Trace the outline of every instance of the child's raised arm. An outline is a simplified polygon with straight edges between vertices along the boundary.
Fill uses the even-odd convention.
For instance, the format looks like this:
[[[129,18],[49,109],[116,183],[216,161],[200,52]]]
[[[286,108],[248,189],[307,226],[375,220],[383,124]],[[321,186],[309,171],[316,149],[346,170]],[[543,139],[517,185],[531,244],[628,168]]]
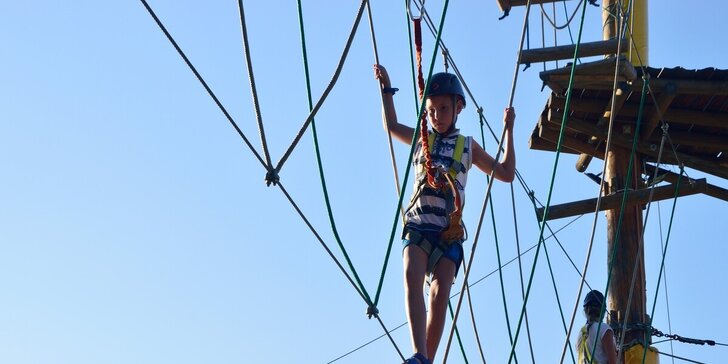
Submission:
[[[411,144],[414,128],[398,123],[393,99],[394,91],[391,87],[391,82],[384,66],[380,65],[374,65],[375,78],[379,80],[381,89],[382,91],[384,128],[396,139],[407,144]]]
[[[494,178],[504,182],[512,182],[515,176],[515,170],[516,160],[513,142],[513,128],[515,120],[515,109],[511,107],[504,110],[504,118],[505,138],[503,146],[505,151],[500,162],[498,162],[490,155],[475,141],[473,141],[473,163],[481,170],[487,174],[493,173]]]

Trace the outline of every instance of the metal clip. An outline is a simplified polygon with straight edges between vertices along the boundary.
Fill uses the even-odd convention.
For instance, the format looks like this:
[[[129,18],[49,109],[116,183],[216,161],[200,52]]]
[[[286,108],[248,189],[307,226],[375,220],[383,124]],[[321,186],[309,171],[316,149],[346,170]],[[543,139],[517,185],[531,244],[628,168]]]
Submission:
[[[410,4],[412,2],[414,2],[414,0],[406,0],[406,5],[407,11],[411,20],[413,21],[421,19],[424,12],[424,0],[421,1],[421,6],[419,7],[420,15],[416,17],[412,11]]]

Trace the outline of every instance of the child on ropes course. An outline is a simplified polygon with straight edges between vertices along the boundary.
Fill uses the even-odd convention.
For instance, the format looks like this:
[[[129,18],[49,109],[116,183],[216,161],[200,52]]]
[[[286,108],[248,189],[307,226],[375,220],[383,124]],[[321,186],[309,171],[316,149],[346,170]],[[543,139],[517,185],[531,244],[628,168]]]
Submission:
[[[597,290],[592,290],[586,294],[583,303],[584,313],[587,319],[587,323],[582,327],[577,343],[579,364],[617,364],[617,353],[614,333],[609,325],[605,323],[601,323],[603,318],[602,309],[605,303],[603,294]],[[597,343],[596,348],[593,353],[594,357],[592,361],[591,355],[596,341]],[[596,332],[599,326],[599,333]]]
[[[500,163],[490,155],[471,137],[462,137],[456,126],[457,117],[466,104],[463,88],[455,75],[448,73],[438,73],[431,76],[425,99],[425,112],[432,130],[428,133],[426,123],[413,156],[413,166],[416,170],[414,191],[404,217],[403,242],[403,258],[405,303],[414,354],[405,364],[430,364],[434,358],[443,332],[451,287],[463,258],[464,229],[460,219],[468,170],[474,164],[485,173],[501,181],[510,182],[514,179],[516,161],[513,143],[514,108],[505,108],[503,121],[505,129],[504,154]],[[394,92],[386,69],[380,65],[374,65],[375,76],[380,82],[384,103],[385,126],[393,137],[407,144],[411,143],[415,128],[398,123],[393,101]],[[426,274],[430,274],[429,312],[426,311],[423,290]]]

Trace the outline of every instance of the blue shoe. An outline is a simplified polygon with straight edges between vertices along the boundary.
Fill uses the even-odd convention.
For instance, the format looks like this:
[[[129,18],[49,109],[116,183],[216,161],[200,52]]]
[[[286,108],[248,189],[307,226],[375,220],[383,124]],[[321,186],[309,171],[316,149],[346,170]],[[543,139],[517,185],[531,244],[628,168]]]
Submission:
[[[404,363],[405,364],[432,364],[432,362],[423,355],[420,353],[415,353],[414,355],[407,359]]]

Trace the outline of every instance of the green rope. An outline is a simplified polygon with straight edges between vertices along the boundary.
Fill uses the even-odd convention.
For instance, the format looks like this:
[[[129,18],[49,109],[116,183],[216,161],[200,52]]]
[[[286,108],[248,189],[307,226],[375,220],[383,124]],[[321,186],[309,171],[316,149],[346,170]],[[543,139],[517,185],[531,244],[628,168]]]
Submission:
[[[552,284],[556,298],[559,311],[562,322],[563,327],[567,336],[568,334],[568,330],[560,299],[560,298],[556,284],[555,278],[550,260],[550,257],[544,240],[543,245],[551,278]],[[568,342],[568,348],[572,359],[572,363],[576,364],[576,360],[574,356],[573,349],[570,342]],[[556,234],[547,223],[546,225],[552,234],[559,245],[561,244],[556,236]],[[536,200],[535,196],[530,196],[531,202],[534,208],[534,210],[538,208],[536,204]],[[571,260],[562,245],[561,247],[568,259]],[[582,274],[574,264],[574,267],[579,275]],[[529,190],[525,187],[524,185],[524,189]]]
[[[455,326],[455,330],[457,341],[458,341],[465,364],[469,364],[469,362],[465,351],[464,348],[457,326]],[[448,308],[451,318],[451,320],[454,316],[454,315],[452,307],[451,302],[452,301],[448,300]]]
[[[517,212],[515,198],[515,192],[512,182],[510,185],[511,199],[513,218],[515,238],[516,245],[517,251],[517,255],[520,256],[520,238],[519,234]],[[533,364],[535,364],[535,358],[532,341],[529,321],[527,313],[524,316],[525,320],[527,339],[528,337],[529,351]],[[525,290],[523,277],[523,273],[522,260],[518,258],[519,281],[521,290],[522,298],[525,296]]]
[[[566,326],[563,311],[561,306],[557,288],[556,288],[554,275],[550,265],[550,260],[548,256],[548,252],[545,250],[547,255],[547,259],[549,263],[549,267],[551,274],[552,282],[554,282],[554,288],[557,300],[559,310],[565,330],[566,330]],[[481,110],[479,110],[479,116],[481,132],[481,140],[485,146],[484,131],[484,126],[487,122],[484,117]],[[519,176],[519,180],[526,193],[529,194],[529,188],[526,186],[524,181]],[[510,325],[508,321],[509,316],[506,307],[506,318],[509,331],[509,335],[512,345],[512,338],[510,330]],[[572,358],[572,362],[575,362],[573,351],[569,342],[570,353]],[[537,208],[534,197],[530,199],[535,209]],[[514,195],[513,191],[511,191],[512,201],[513,206],[515,206]],[[526,328],[528,333],[528,321],[527,316],[525,316],[526,322]],[[516,223],[516,238],[518,241],[518,229]],[[502,267],[500,264],[500,256],[498,256],[499,260],[499,274]],[[497,143],[499,142],[498,137],[493,135]],[[535,361],[532,348],[531,350],[532,358]],[[529,347],[531,342],[530,333],[529,335]],[[491,206],[491,213],[494,216],[492,205]],[[497,233],[495,233],[496,243],[497,241]],[[520,250],[518,256],[520,263]],[[494,231],[496,225],[494,220]],[[502,283],[502,275],[501,277],[501,285]],[[517,357],[513,358],[517,361]],[[545,244],[543,249],[546,249]],[[551,230],[550,226],[548,230]]]
[[[489,207],[491,211],[491,218],[493,226],[494,240],[496,251],[498,265],[499,267],[498,272],[501,291],[506,323],[507,326],[510,344],[513,345],[514,341],[511,328],[507,305],[506,295],[502,270],[501,265],[501,256],[499,246],[499,241],[497,231],[495,218],[493,197],[491,195],[490,199],[490,203]],[[490,182],[490,177],[485,177],[488,182]],[[514,362],[518,363],[517,357]]]
[[[515,337],[516,342],[512,345],[508,363],[514,358],[516,345],[517,342],[531,289],[540,250],[543,240],[543,236],[552,196],[558,163],[559,160],[565,127],[568,115],[568,107],[570,106],[573,82],[582,35],[585,16],[586,2],[583,2],[582,10],[582,14],[577,42],[575,48],[571,70],[565,105],[565,111],[562,119],[562,123],[557,144],[557,150],[550,185],[539,234],[539,242],[537,246],[524,300],[518,322]],[[530,8],[530,0],[528,5]]]
[[[502,270],[502,263],[499,245],[499,241],[497,231],[497,227],[494,209],[493,197],[491,195],[489,207],[491,214],[491,220],[493,228],[494,242],[496,251],[498,266],[498,272],[504,310],[506,325],[507,326],[510,344],[513,345],[513,338],[509,316]],[[485,145],[484,130],[482,119],[484,117],[482,113],[480,113],[481,120],[480,125],[481,137],[481,141],[484,147]],[[490,184],[490,176],[486,176],[486,182]],[[517,364],[517,357],[516,362]]]
[[[615,236],[612,244],[613,248],[610,255],[606,287],[603,292],[606,298],[608,293],[611,280],[614,261],[619,245],[623,220],[624,212],[627,205],[628,188],[632,175],[632,169],[636,153],[637,145],[639,138],[639,132],[643,115],[645,101],[647,94],[647,89],[649,82],[649,78],[644,78],[642,91],[635,132],[631,149],[627,172],[624,185],[624,190],[620,207],[620,212]],[[593,361],[598,341],[595,340],[591,353],[591,359]],[[606,302],[602,302],[600,313],[600,318],[606,310]],[[603,321],[600,320],[597,327],[597,333],[600,329]]]
[[[660,272],[658,276],[657,284],[651,313],[649,317],[649,327],[652,327],[652,325],[654,314],[656,308],[657,296],[659,292],[659,287],[662,276],[663,270],[664,270],[665,258],[670,237],[671,230],[674,219],[676,205],[678,196],[678,192],[679,188],[684,172],[684,168],[682,165],[680,168],[681,172],[676,183],[676,186],[674,196],[674,200],[669,223],[668,228],[665,244],[663,251],[661,262]],[[645,346],[643,353],[642,364],[644,364],[646,357],[646,353],[649,347]]]
[[[568,334],[568,331],[565,318],[563,311],[561,307],[560,296],[559,296],[555,278],[547,247],[547,244],[544,243],[543,246],[546,259],[551,279],[552,285],[553,286],[560,315],[565,334]],[[576,360],[574,356],[573,349],[569,341],[568,345],[571,358],[573,364],[576,364]]]
[[[415,123],[417,124],[413,133],[408,161],[402,186],[396,210],[393,224],[380,278],[374,302],[375,307],[379,300],[381,291],[386,273],[387,265],[391,252],[397,227],[400,217],[400,208],[402,204],[404,196],[404,191],[408,178],[411,167],[414,150],[417,144],[418,135],[420,128],[420,123]],[[449,0],[445,0],[439,27],[435,41],[435,44],[439,44],[441,34],[448,8]],[[438,47],[434,47],[432,59],[430,63],[429,71],[424,94],[426,94],[430,84],[430,78],[432,74],[437,56]],[[419,108],[418,115],[422,115],[424,111],[424,101]]]
[[[352,262],[340,238],[333,215],[328,192],[321,158],[316,126],[315,119],[312,118],[311,123],[314,146],[321,183],[328,215],[334,236],[355,279],[361,291],[365,297],[368,305],[371,307],[372,303],[371,299],[354,267]],[[302,10],[301,0],[298,0],[298,7],[299,23],[301,34],[302,50],[304,67],[307,90],[309,109],[313,110],[313,103],[311,90],[309,70]]]

